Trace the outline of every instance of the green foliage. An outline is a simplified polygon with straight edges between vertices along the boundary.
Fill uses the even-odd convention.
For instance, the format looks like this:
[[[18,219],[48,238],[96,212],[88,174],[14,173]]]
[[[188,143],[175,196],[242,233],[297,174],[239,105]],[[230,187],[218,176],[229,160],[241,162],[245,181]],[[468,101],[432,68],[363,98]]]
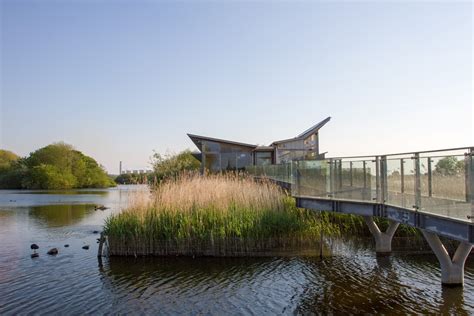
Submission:
[[[142,174],[126,173],[128,174],[123,174],[118,176],[115,178],[115,182],[119,184],[145,184],[153,181],[153,177],[150,178],[151,174]]]
[[[158,153],[155,153],[152,158],[152,163],[155,176],[158,181],[168,178],[173,178],[185,171],[194,171],[199,170],[200,166],[200,162],[193,156],[190,150],[186,150],[176,154],[170,154],[162,155]]]
[[[115,183],[107,175],[101,166],[92,158],[87,156],[76,150],[70,145],[63,143],[55,143],[32,152],[29,157],[22,159],[17,159],[6,168],[0,171],[0,188],[21,189],[19,188],[36,189],[59,189],[82,188],[95,188],[115,186]]]
[[[59,167],[49,164],[40,164],[39,166],[35,166],[30,169],[27,179],[24,180],[24,184],[27,188],[32,189],[70,189],[76,187],[77,181],[75,177],[71,173],[66,171],[62,171]]]
[[[435,168],[435,172],[441,175],[446,176],[450,176],[459,174],[463,172],[464,170],[464,161],[458,161],[456,157],[452,156],[450,156],[439,160],[436,165]]]
[[[0,173],[5,172],[11,168],[12,164],[13,164],[19,160],[19,158],[17,155],[10,151],[0,149]]]

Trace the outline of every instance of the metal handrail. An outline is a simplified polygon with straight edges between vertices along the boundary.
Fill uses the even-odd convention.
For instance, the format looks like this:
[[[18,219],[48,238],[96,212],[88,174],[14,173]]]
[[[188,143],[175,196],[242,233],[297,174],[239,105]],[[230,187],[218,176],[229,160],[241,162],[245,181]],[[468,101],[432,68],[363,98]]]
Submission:
[[[461,147],[444,149],[430,150],[420,151],[416,151],[400,153],[383,154],[371,155],[349,156],[332,157],[328,157],[323,160],[332,159],[340,159],[359,158],[369,158],[385,156],[390,156],[409,155],[429,153],[441,152],[446,151],[450,151],[463,150],[468,149],[466,150],[474,149],[474,146],[467,146],[465,147]]]

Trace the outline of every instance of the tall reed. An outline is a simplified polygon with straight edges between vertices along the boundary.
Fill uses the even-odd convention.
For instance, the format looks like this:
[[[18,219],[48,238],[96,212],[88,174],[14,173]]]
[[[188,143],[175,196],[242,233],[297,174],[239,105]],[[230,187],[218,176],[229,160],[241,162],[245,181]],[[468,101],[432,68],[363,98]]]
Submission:
[[[165,181],[150,196],[144,195],[135,196],[134,202],[125,210],[119,214],[109,217],[106,221],[105,232],[108,236],[110,255],[129,255],[252,255],[277,249],[314,246],[319,240],[321,230],[325,234],[336,234],[338,229],[325,218],[313,212],[296,208],[294,201],[277,186],[268,181],[256,182],[248,176],[232,174],[202,176],[194,174],[183,174],[177,178]]]

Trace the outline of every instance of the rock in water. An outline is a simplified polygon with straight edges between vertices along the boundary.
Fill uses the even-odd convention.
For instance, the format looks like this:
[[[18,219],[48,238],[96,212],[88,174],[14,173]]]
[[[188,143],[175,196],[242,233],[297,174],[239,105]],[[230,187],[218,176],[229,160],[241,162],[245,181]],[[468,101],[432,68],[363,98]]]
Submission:
[[[36,244],[31,244],[30,248],[33,250],[35,250],[39,249],[39,246]]]
[[[64,247],[67,247],[65,248],[69,247],[69,244],[65,244]]]
[[[93,234],[98,234],[100,232],[96,230],[95,231],[94,229]]]
[[[95,206],[95,210],[99,210],[103,211],[108,209],[109,208],[103,205],[99,205],[101,206]]]
[[[56,255],[58,254],[58,250],[57,248],[53,248],[51,249],[46,253],[49,255]]]
[[[87,250],[89,249],[89,245],[86,245],[81,248]]]
[[[39,257],[39,254],[35,252],[36,253],[31,254],[31,258],[34,258]]]

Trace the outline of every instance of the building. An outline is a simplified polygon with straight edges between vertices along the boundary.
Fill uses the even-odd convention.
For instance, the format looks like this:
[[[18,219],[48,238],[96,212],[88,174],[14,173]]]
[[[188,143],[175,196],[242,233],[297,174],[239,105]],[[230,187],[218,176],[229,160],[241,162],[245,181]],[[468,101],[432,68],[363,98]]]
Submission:
[[[200,152],[193,155],[201,162],[201,170],[207,169],[211,171],[232,170],[241,170],[250,165],[259,165],[278,164],[296,160],[312,159],[323,159],[325,155],[320,153],[319,148],[319,130],[330,120],[330,116],[295,137],[283,140],[275,141],[268,146],[261,146],[209,137],[191,134],[187,134],[198,148]]]

